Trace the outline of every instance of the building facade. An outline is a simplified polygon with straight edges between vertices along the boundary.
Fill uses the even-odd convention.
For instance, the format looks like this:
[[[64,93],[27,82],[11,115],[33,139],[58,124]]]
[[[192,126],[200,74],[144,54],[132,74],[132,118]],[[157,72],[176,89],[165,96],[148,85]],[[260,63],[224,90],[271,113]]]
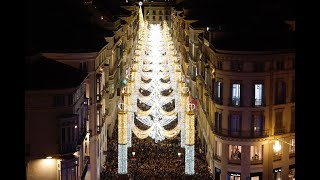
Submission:
[[[38,55],[26,58],[26,73],[25,108],[25,153],[26,179],[78,179],[80,176],[80,169],[86,165],[86,159],[81,155],[85,153],[85,148],[83,148],[83,143],[87,137],[85,132],[87,128],[86,115],[88,112],[87,99],[85,96],[85,85],[84,81],[88,74],[83,73],[72,67]],[[41,77],[42,73],[47,71],[49,73],[45,77]],[[64,79],[60,72],[68,76],[68,79]]]
[[[107,153],[107,135],[111,136],[115,125],[115,121],[117,117],[117,106],[120,101],[121,89],[129,78],[130,70],[135,57],[135,53],[138,37],[138,30],[139,26],[138,19],[138,6],[131,6],[127,5],[122,7],[132,13],[128,14],[122,14],[118,11],[113,14],[117,14],[118,18],[111,17],[106,13],[98,11],[93,13],[94,22],[104,28],[106,32],[102,39],[105,39],[105,45],[100,49],[93,51],[83,51],[78,53],[66,52],[52,52],[48,51],[43,53],[44,56],[80,69],[83,71],[88,72],[89,76],[86,80],[86,95],[89,100],[88,105],[89,109],[88,118],[89,127],[88,125],[89,143],[85,145],[89,147],[90,171],[90,179],[99,179],[100,175],[103,170],[103,165],[106,159]],[[87,170],[83,169],[82,173],[85,174]]]
[[[185,7],[176,6],[172,11],[172,34],[185,81],[190,89],[190,101],[197,105],[197,119],[199,135],[204,149],[211,172],[215,175],[215,179],[294,179],[295,173],[295,71],[295,53],[292,45],[278,47],[278,41],[271,37],[280,37],[279,34],[259,34],[257,38],[265,36],[274,40],[273,49],[262,43],[251,43],[261,47],[250,47],[244,43],[232,48],[232,44],[239,44],[238,39],[228,34],[230,30],[223,32],[223,27],[213,23],[209,23],[203,19],[197,19],[191,16],[191,10]],[[245,33],[237,33],[238,37],[247,37]],[[261,42],[270,43],[261,39]],[[256,37],[249,37],[247,41],[251,39]],[[230,42],[232,38],[236,40]]]

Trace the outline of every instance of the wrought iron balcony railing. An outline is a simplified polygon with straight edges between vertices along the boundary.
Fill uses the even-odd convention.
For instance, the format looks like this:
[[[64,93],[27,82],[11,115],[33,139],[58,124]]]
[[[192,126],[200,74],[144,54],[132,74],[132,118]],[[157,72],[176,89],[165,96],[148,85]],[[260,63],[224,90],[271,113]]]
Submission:
[[[224,129],[215,127],[214,126],[213,131],[216,135],[218,135],[226,137],[244,138],[259,138],[268,137],[269,135],[268,130],[253,131],[243,131],[241,130],[237,131],[233,131],[229,129]]]

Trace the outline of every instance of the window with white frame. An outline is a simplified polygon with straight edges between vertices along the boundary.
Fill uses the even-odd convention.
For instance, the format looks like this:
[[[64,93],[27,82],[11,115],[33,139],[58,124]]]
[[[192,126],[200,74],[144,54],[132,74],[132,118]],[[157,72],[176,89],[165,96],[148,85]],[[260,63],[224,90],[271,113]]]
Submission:
[[[222,155],[222,143],[218,141],[216,141],[216,155],[219,157],[223,156]]]
[[[291,153],[295,153],[295,138],[294,138],[290,140],[289,152]]]
[[[221,95],[222,84],[219,80],[217,83],[217,98],[220,99],[221,99],[222,93]]]
[[[240,84],[236,83],[232,84],[232,105],[237,106],[241,105],[240,104]]]
[[[254,94],[255,92],[254,97],[255,98],[254,105],[257,106],[261,106],[262,104],[262,98],[263,94],[262,93],[263,89],[263,85],[260,83],[256,84],[254,86]]]
[[[263,146],[261,145],[257,145],[259,146],[250,146],[250,157],[251,161],[254,160],[262,160],[263,152],[262,153],[263,148],[262,148]]]

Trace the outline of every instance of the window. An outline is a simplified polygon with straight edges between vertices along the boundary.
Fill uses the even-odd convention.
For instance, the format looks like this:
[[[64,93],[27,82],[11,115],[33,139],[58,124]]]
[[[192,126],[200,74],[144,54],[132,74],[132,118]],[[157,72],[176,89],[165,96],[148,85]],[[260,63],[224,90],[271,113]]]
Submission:
[[[223,156],[222,155],[222,143],[218,141],[216,141],[216,155],[219,157]]]
[[[223,65],[222,61],[219,61],[218,59],[217,64],[217,69],[222,70],[223,69]]]
[[[230,134],[232,136],[239,136],[240,134],[241,124],[240,120],[241,122],[241,114],[239,113],[232,113],[230,116],[229,122]]]
[[[58,94],[60,95],[55,95],[54,98],[54,106],[64,106],[65,104],[65,99],[63,98],[65,98],[63,94]]]
[[[153,15],[157,14],[156,13],[154,9],[153,11]]]
[[[217,90],[213,93],[215,93],[215,102],[219,104],[222,104],[222,91],[223,93],[222,88],[223,88],[222,86],[222,82],[220,81],[218,81],[214,84],[216,85],[215,89]]]
[[[251,146],[250,149],[250,155],[251,161],[260,160],[262,160],[263,155],[262,154],[262,149],[263,151],[262,145],[258,145],[260,146]]]
[[[292,64],[292,69],[295,69],[295,59],[293,57]]]
[[[292,93],[291,102],[295,102],[295,80],[292,80]]]
[[[255,84],[254,87],[254,100],[255,98],[254,105],[257,106],[262,106],[262,101],[263,93],[262,95],[263,91],[263,86],[260,82],[259,84]]]
[[[220,112],[215,112],[215,130],[218,134],[219,133],[222,131],[222,113]]]
[[[73,94],[69,94],[68,97],[68,104],[69,106],[73,104],[74,103],[73,98]]]
[[[234,71],[243,71],[243,62],[238,61],[234,61],[232,62],[231,63],[231,70]]]
[[[263,62],[257,62],[255,63],[254,64],[254,72],[264,72],[264,67],[265,67]]]
[[[229,160],[241,160],[241,146],[233,145],[229,145]]]
[[[283,60],[280,60],[276,61],[276,70],[280,71],[283,70],[284,70],[284,61]]]
[[[231,85],[232,89],[232,93],[231,91],[232,94],[231,96],[232,98],[232,102],[230,103],[234,106],[240,106],[240,84],[233,84]]]
[[[290,130],[291,132],[295,132],[295,110],[294,107],[291,111],[291,119]]]
[[[101,91],[101,81],[100,77],[101,79],[101,74],[97,74],[96,77],[96,89],[97,97],[97,101],[98,101],[102,100],[100,99]]]
[[[283,129],[282,120],[283,116],[283,112],[282,110],[278,110],[277,112],[276,110],[275,117],[275,127],[274,134],[282,134],[284,130]]]
[[[289,180],[295,180],[295,164],[291,164],[293,165],[289,165],[289,175],[288,173]]]
[[[281,180],[281,168],[276,168],[278,169],[273,169],[273,179],[276,180]]]
[[[149,20],[149,16],[146,16],[146,19]]]
[[[153,20],[155,20],[155,16],[153,16]]]
[[[295,153],[295,138],[294,138],[290,140],[289,153]]]
[[[287,101],[285,101],[286,95],[286,84],[284,80],[277,80],[276,83],[275,92],[276,90],[275,94],[276,92],[275,97],[275,104],[283,104]]]
[[[80,70],[84,72],[87,72],[88,70],[88,63],[86,62],[81,62],[80,65]]]
[[[66,132],[65,134],[65,128],[62,128],[61,131],[61,141],[63,145],[65,142],[65,136]]]
[[[253,129],[252,127],[253,133],[253,134],[255,137],[260,136],[264,135],[263,134],[264,124],[264,118],[262,112],[255,112],[254,114],[253,112],[252,119],[252,123]]]

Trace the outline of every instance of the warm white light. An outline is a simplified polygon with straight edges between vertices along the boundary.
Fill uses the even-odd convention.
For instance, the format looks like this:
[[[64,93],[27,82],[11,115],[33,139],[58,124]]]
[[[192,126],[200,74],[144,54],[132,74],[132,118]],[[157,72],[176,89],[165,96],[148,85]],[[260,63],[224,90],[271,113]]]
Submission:
[[[274,144],[273,145],[274,152],[278,153],[278,151],[279,153],[281,149],[281,145],[279,141],[279,140],[276,140]]]
[[[194,125],[194,113],[192,111],[188,111],[186,116],[185,129],[186,133],[185,138],[186,136],[186,140],[185,144],[188,145],[194,145],[194,136],[195,132]]]
[[[135,152],[132,152],[132,155],[135,156]]]
[[[118,148],[118,174],[127,174],[128,172],[127,167],[128,166],[127,159],[127,145],[120,145],[119,143]]]
[[[185,148],[185,174],[190,175],[191,175],[195,174],[194,167],[194,145],[190,146],[186,145]]]
[[[178,154],[179,158],[181,155],[181,153],[179,151]]]
[[[128,129],[127,124],[128,124],[127,120],[127,116],[126,112],[122,111],[119,111],[118,114],[118,144],[127,144],[128,138],[127,140],[128,133]]]
[[[101,17],[100,17],[102,21],[104,19],[102,15]]]
[[[52,159],[52,157],[51,156],[47,156],[46,159]]]
[[[77,128],[77,125],[75,125],[75,128]]]
[[[140,1],[139,0],[139,4],[138,2],[139,6],[142,6],[143,3]]]
[[[211,28],[207,27],[207,31],[211,30],[209,29]]]

